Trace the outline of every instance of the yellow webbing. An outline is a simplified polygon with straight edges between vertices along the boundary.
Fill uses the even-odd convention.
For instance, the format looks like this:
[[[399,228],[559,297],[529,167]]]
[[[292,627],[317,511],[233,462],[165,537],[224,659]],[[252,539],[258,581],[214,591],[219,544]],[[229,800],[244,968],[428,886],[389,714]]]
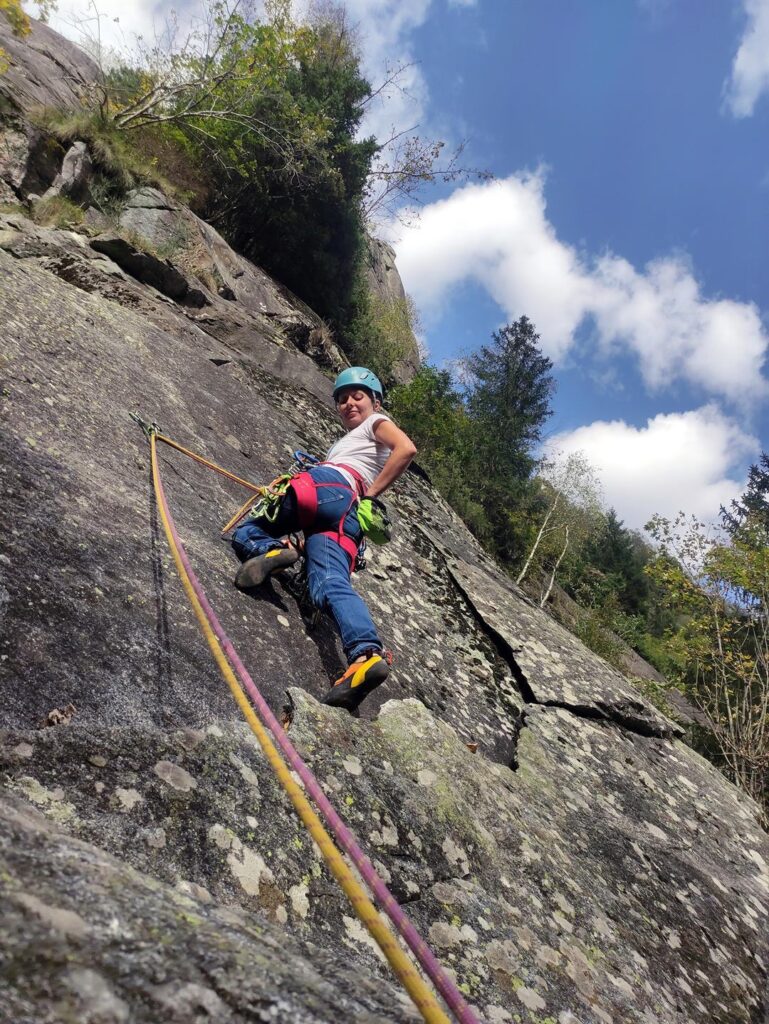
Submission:
[[[355,877],[276,748],[266,729],[253,710],[228,661],[202,607],[179,554],[160,495],[156,437],[153,432],[150,437],[153,482],[163,527],[188,599],[191,604],[219,668],[244,716],[297,812],[318,846],[327,865],[347,896],[354,911],[376,942],[427,1024],[450,1024],[449,1020],[416,968],[404,952]],[[187,454],[191,453],[160,435],[162,440]],[[196,457],[197,461],[207,463],[203,458]]]

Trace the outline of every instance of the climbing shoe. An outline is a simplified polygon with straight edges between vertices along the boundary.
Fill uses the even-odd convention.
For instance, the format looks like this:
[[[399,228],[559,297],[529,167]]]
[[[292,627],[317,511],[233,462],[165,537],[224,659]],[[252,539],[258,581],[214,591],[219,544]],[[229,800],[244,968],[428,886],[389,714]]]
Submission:
[[[253,588],[262,584],[267,577],[292,565],[298,560],[299,554],[294,547],[285,547],[275,548],[249,559],[242,564],[235,578],[235,586],[242,590]]]
[[[322,699],[322,703],[336,707],[342,707],[349,711],[355,710],[366,696],[385,681],[389,673],[389,666],[392,660],[391,652],[371,653],[366,661],[351,664],[345,673],[336,681],[331,689]]]

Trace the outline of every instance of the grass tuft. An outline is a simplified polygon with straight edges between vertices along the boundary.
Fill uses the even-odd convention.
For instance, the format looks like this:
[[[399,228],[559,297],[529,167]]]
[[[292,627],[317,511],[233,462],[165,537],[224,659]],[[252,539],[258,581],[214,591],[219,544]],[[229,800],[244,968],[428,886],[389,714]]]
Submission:
[[[63,111],[46,108],[31,113],[33,122],[65,146],[83,140],[87,145],[98,176],[109,185],[109,194],[102,197],[107,205],[112,205],[133,188],[150,185],[183,202],[199,205],[205,197],[206,187],[203,173],[197,168],[193,155],[188,149],[182,136],[170,130],[144,129],[128,132],[118,130],[111,121],[100,112],[88,109]]]
[[[65,197],[60,195],[44,198],[33,204],[31,215],[32,220],[37,224],[44,227],[67,228],[74,227],[82,223],[84,216],[84,209]]]

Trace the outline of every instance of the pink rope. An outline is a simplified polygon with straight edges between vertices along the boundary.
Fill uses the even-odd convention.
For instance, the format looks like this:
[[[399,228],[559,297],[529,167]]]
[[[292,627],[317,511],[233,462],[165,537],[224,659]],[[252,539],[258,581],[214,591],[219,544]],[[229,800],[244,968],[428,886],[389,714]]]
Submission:
[[[300,777],[307,792],[316,804],[341,849],[347,853],[367,885],[434,985],[460,1024],[481,1024],[454,983],[443,969],[436,957],[378,875],[367,857],[324,793],[309,767],[305,764],[256,686],[219,621],[192,567],[169,510],[158,468],[158,495],[167,517],[171,531],[194,590],[217,638],[253,702],[290,765]]]

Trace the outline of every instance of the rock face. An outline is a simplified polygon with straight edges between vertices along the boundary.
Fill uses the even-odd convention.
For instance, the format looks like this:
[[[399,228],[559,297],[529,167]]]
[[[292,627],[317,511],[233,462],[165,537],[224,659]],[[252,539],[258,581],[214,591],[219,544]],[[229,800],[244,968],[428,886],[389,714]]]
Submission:
[[[77,203],[84,202],[88,199],[88,188],[92,173],[92,163],[86,144],[79,140],[71,146],[64,156],[61,169],[43,198],[54,196],[63,196]]]
[[[0,77],[0,94],[3,112],[25,115],[36,108],[75,109],[83,107],[97,99],[101,76],[98,65],[77,46],[40,22],[30,18],[31,32],[21,37],[14,34],[5,15],[0,12],[0,46],[5,54],[8,67]]]
[[[406,1024],[415,1018],[400,993],[384,980],[351,975],[341,959],[315,950],[311,962],[303,942],[243,909],[216,905],[199,887],[162,885],[101,850],[79,840],[25,802],[9,799],[0,806],[0,851],[4,873],[2,957],[4,981],[14,974],[20,983],[4,986],[0,1020],[15,1024],[64,1020],[127,1024],[205,1021],[214,1024],[268,1020],[315,1024],[320,1020],[354,1020],[377,1024]],[[58,866],[55,878],[50,871],[52,861]]]
[[[395,319],[401,322],[399,331],[402,341],[402,352],[393,369],[393,375],[397,383],[406,383],[412,379],[420,366],[420,356],[418,342],[407,322],[407,299],[404,287],[396,266],[394,249],[386,242],[368,235],[367,240],[367,277],[370,293],[380,313],[394,308],[397,312]]]
[[[158,421],[168,436],[246,479],[269,481],[298,447],[321,454],[340,433],[329,398],[330,378],[285,330],[286,321],[312,325],[312,314],[225,246],[212,229],[153,189],[130,195],[107,247],[89,232],[39,227],[20,213],[0,218],[2,550],[0,554],[0,691],[3,695],[0,812],[0,1022],[247,1021],[414,1021],[414,1013],[324,866],[228,693],[188,605],[163,538],[148,479],[148,446],[130,412]],[[312,625],[298,574],[272,581],[254,598],[232,588],[235,561],[218,531],[246,494],[226,479],[161,445],[163,485],[197,573],[228,633],[274,710],[289,706],[290,737],[391,888],[487,1024],[763,1024],[767,1012],[769,847],[754,805],[680,741],[677,727],[515,587],[417,471],[407,473],[388,501],[398,528],[392,544],[375,550],[357,582],[396,657],[392,676],[354,718],[316,702],[344,663],[329,622]],[[116,239],[180,274],[188,290],[175,296],[141,277]],[[162,242],[180,226],[193,233],[171,256]],[[185,301],[192,288],[204,297],[200,306]]]

